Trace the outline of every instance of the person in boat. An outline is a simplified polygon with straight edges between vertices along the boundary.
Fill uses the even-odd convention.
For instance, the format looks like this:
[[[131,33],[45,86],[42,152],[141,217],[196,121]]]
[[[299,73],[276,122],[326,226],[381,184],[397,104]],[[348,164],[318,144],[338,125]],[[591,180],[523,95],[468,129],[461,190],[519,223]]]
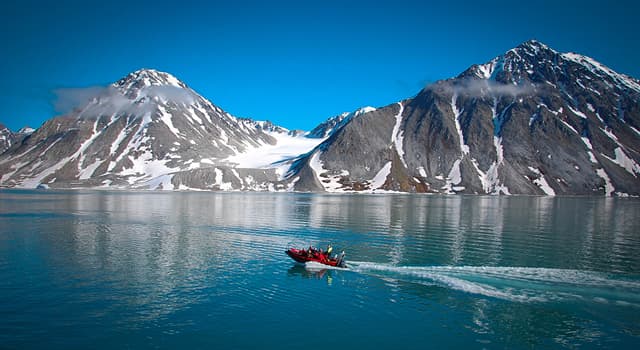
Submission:
[[[329,259],[331,258],[331,254],[333,249],[331,244],[330,242],[327,246],[327,248],[325,254],[328,260]]]

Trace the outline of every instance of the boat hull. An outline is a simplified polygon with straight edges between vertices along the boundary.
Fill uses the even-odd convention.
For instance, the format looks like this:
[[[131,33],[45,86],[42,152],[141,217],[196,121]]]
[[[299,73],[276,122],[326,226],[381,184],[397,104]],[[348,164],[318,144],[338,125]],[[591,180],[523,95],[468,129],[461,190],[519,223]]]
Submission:
[[[315,262],[326,265],[334,267],[344,267],[344,261],[339,259],[329,257],[325,253],[315,250],[308,250],[291,248],[285,251],[288,256],[298,263]]]

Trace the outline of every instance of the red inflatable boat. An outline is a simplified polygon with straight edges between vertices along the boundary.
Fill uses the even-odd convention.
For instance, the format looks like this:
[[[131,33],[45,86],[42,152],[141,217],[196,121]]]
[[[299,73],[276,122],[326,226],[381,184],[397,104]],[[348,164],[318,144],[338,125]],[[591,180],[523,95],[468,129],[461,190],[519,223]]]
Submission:
[[[334,256],[332,257],[324,251],[316,249],[309,247],[311,248],[305,249],[299,249],[291,248],[286,251],[286,254],[290,256],[294,260],[299,263],[314,262],[330,266],[337,267],[345,268],[346,264],[344,258],[344,251],[338,257]]]

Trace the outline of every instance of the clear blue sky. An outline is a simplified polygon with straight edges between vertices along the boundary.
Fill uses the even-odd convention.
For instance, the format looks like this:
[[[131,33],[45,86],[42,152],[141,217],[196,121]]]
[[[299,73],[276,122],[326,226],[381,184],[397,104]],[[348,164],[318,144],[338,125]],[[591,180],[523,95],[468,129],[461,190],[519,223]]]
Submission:
[[[60,88],[106,85],[139,68],[153,68],[171,73],[217,105],[234,115],[262,120],[267,119],[290,129],[310,129],[328,117],[366,105],[383,106],[414,95],[427,83],[457,75],[472,64],[485,62],[526,40],[535,38],[560,51],[573,51],[590,56],[620,72],[640,78],[640,41],[637,27],[640,15],[638,1],[434,1],[304,1],[99,1],[53,1],[5,0],[0,3],[0,122],[15,130],[25,125],[36,127],[55,115],[52,90]]]

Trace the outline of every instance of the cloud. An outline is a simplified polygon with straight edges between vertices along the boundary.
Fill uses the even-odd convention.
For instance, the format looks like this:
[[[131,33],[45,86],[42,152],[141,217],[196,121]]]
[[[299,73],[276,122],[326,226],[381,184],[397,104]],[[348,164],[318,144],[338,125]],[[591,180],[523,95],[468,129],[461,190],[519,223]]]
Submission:
[[[80,88],[67,88],[57,89],[53,91],[55,98],[53,102],[54,108],[58,113],[65,114],[77,112],[78,117],[87,117],[101,115],[127,114],[137,116],[142,116],[153,111],[158,103],[171,103],[177,105],[192,105],[196,99],[195,93],[190,90],[175,86],[147,86],[137,90],[123,91],[114,86],[96,86]]]
[[[93,87],[75,88],[62,88],[53,90],[54,97],[53,106],[56,112],[61,113],[67,113],[71,111],[85,106],[91,102],[106,98],[115,93],[111,91],[111,86],[106,87],[102,86],[91,86]]]
[[[164,101],[169,101],[173,103],[178,104],[189,105],[194,103],[196,98],[195,94],[191,90],[182,88],[177,86],[167,85],[163,85],[159,86],[153,86],[145,87],[140,94],[144,94],[153,98],[158,98]]]
[[[495,97],[529,95],[533,94],[536,90],[533,84],[526,82],[521,83],[517,85],[511,84],[505,84],[491,80],[468,79],[464,79],[461,81],[459,80],[454,82],[450,81],[444,82],[443,88],[453,94],[469,97]]]

